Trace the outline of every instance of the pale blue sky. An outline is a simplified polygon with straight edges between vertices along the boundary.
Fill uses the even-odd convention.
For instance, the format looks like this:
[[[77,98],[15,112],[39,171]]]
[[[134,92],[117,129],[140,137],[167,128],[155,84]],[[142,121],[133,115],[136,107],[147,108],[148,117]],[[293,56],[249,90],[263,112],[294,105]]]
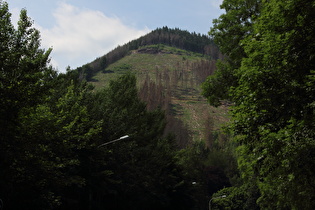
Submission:
[[[118,45],[122,45],[151,31],[159,27],[167,26],[171,28],[175,27],[192,32],[207,34],[214,18],[218,18],[223,12],[219,6],[223,0],[119,0],[16,0],[7,0],[10,9],[13,15],[12,21],[17,22],[19,11],[23,8],[27,9],[29,15],[34,21],[36,28],[40,30],[42,37],[42,48],[53,47],[52,60],[52,65],[63,73],[68,65],[72,68],[75,68],[93,60],[107,53]]]

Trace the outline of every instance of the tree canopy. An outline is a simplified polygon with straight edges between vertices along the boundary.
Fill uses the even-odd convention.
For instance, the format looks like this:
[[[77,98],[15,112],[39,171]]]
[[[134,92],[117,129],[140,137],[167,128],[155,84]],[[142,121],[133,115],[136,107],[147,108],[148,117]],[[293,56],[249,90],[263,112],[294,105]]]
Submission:
[[[314,71],[315,67],[314,56],[315,2],[303,0],[283,1],[239,1],[225,0],[222,6],[227,12],[216,20],[213,28],[210,32],[222,51],[227,54],[227,59],[220,65],[215,76],[210,76],[203,86],[205,95],[212,104],[219,105],[220,100],[227,98],[233,102],[232,115],[233,120],[230,127],[239,146],[238,163],[244,179],[252,184],[257,186],[259,190],[257,202],[262,209],[313,209],[315,205],[314,200],[315,191],[313,178],[315,174],[314,167],[315,136],[314,123]],[[240,12],[246,17],[240,18],[239,13]],[[236,20],[243,21],[235,25]],[[224,93],[217,89],[224,88]],[[234,82],[230,82],[229,78],[233,78]]]

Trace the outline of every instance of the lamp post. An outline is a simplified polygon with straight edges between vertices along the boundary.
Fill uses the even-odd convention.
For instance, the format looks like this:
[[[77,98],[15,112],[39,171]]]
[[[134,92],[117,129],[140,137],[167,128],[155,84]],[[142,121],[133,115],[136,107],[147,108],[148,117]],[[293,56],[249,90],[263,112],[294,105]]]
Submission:
[[[227,195],[223,195],[221,196],[215,197],[210,199],[209,204],[209,210],[211,210],[211,203],[213,199],[225,198],[226,196]]]
[[[113,140],[109,142],[104,143],[98,146],[99,147],[101,147],[115,142],[129,138],[129,135],[124,135],[126,136],[123,136],[117,139]]]

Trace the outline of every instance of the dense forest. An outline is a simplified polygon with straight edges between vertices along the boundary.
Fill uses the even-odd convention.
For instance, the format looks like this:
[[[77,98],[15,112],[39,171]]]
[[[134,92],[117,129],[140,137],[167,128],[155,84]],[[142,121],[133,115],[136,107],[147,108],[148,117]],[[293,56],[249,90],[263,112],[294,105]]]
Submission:
[[[229,178],[224,175],[224,167],[207,163],[216,160],[201,141],[181,149],[175,140],[174,134],[165,130],[166,121],[165,112],[159,107],[148,108],[146,103],[140,99],[135,74],[125,74],[110,82],[107,87],[96,90],[82,76],[82,72],[75,70],[69,70],[65,73],[59,73],[49,64],[51,49],[41,49],[39,31],[32,26],[32,21],[27,15],[26,9],[21,11],[17,29],[11,22],[11,15],[6,2],[0,1],[0,25],[1,29],[0,74],[0,199],[5,209],[203,209],[207,208],[210,195],[225,186],[230,186]],[[106,144],[126,135],[130,137],[116,143]],[[217,145],[218,151],[222,145]]]
[[[16,28],[12,24],[8,3],[0,0],[0,184],[0,204],[5,209],[209,209],[313,209],[315,205],[315,94],[315,35],[314,0],[255,1],[251,0],[240,1],[224,0],[221,6],[226,12],[214,20],[208,36],[165,27],[153,31],[147,35],[118,47],[104,56],[75,70],[59,73],[50,65],[50,49],[41,49],[40,32],[33,25],[24,8]],[[206,125],[207,136],[204,141],[180,142],[174,132],[167,127],[167,123],[176,124],[169,117],[169,100],[176,93],[166,92],[173,86],[188,87],[187,81],[203,82],[202,86],[203,94],[212,106],[220,106],[224,103],[229,103],[231,119],[224,129],[215,131],[212,118],[207,118]],[[210,59],[197,63],[187,62],[187,67],[180,66],[173,71],[157,69],[155,84],[148,74],[139,88],[135,73],[129,72],[111,80],[107,86],[96,89],[91,83],[94,75],[133,51],[149,45],[162,45],[174,47],[201,54]],[[217,65],[215,71],[209,66]],[[185,67],[191,74],[184,73]],[[127,134],[129,138],[119,139]],[[187,80],[192,75],[195,80]],[[190,135],[183,131],[182,136]]]
[[[315,44],[314,40],[315,32],[315,0],[297,0],[243,1],[225,0],[221,6],[227,12],[213,21],[214,25],[209,33],[221,50],[227,57],[217,65],[218,68],[214,75],[209,76],[207,80],[203,85],[203,93],[212,105],[217,105],[224,99],[233,102],[231,123],[229,129],[237,145],[236,149],[239,169],[242,177],[241,182],[230,188],[226,188],[213,195],[213,205],[221,209],[225,208],[238,209],[315,209],[315,184],[314,180],[315,172],[315,105],[315,70]]]

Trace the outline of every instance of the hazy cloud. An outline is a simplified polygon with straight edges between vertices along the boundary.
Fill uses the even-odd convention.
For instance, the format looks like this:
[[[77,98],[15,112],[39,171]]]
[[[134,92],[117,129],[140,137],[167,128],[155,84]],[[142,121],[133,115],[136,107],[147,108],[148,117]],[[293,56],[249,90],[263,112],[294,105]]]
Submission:
[[[42,39],[42,46],[45,48],[53,47],[52,60],[52,64],[58,66],[59,71],[63,72],[68,64],[73,68],[80,66],[95,59],[105,54],[116,47],[141,36],[149,32],[148,27],[140,30],[124,24],[118,17],[109,17],[99,11],[79,8],[65,3],[60,3],[57,8],[53,13],[55,20],[55,25],[51,28],[44,28],[40,26],[35,26],[41,31]]]

